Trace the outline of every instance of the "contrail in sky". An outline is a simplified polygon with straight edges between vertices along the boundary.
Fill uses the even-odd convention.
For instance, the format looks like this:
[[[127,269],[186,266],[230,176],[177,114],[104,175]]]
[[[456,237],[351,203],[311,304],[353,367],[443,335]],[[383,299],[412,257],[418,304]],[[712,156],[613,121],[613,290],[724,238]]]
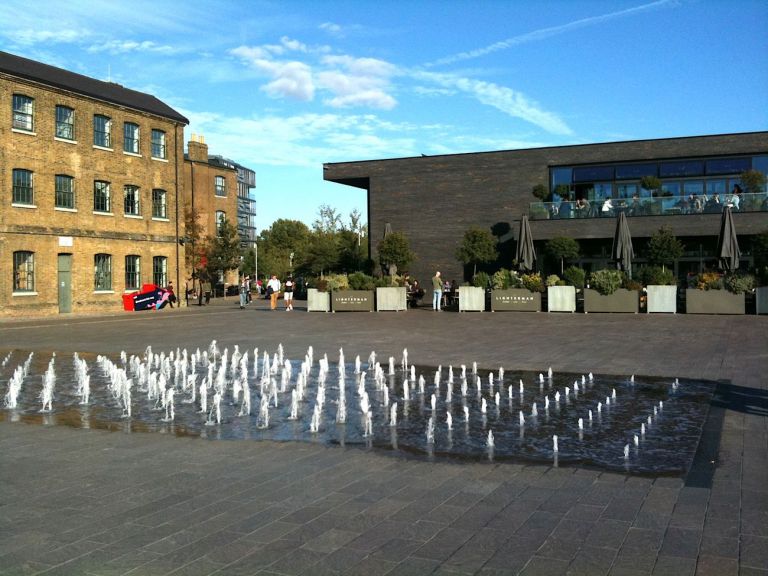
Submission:
[[[612,13],[580,19],[569,23],[537,30],[497,42],[488,46],[442,58],[433,62],[425,64],[426,68],[477,58],[494,52],[530,42],[540,40],[579,28],[592,25],[654,9],[669,5],[678,5],[680,0],[657,0],[650,3]]]

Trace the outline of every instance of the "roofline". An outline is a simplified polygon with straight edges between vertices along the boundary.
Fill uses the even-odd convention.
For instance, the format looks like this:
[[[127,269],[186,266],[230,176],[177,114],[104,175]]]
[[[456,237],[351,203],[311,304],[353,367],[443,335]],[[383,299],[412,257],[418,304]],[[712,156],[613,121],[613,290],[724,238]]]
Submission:
[[[416,159],[421,157],[436,158],[447,158],[461,156],[468,156],[494,154],[499,154],[537,150],[542,150],[583,147],[600,146],[615,144],[631,144],[647,142],[656,142],[664,140],[684,140],[706,138],[715,138],[733,136],[743,136],[764,134],[768,138],[768,131],[753,131],[749,132],[743,132],[716,134],[688,136],[655,138],[598,142],[579,144],[570,144],[536,147],[499,150],[481,151],[460,153],[413,156],[388,158],[369,160],[362,160],[331,162],[325,162],[322,166],[327,166],[353,164]]]

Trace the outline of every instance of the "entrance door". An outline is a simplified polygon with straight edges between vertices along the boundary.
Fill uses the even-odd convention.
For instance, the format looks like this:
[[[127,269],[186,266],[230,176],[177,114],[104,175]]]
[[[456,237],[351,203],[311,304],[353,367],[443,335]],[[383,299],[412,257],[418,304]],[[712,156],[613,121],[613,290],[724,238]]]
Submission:
[[[58,304],[60,313],[72,313],[72,297],[71,276],[72,270],[71,266],[72,262],[72,254],[58,254]]]

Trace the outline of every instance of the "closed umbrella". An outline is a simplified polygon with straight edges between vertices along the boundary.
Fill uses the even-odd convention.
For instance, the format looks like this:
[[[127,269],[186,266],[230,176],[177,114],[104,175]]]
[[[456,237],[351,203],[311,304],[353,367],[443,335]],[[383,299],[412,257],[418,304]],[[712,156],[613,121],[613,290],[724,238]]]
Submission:
[[[528,215],[523,215],[521,219],[520,227],[516,249],[516,259],[521,270],[529,271],[533,270],[536,258],[532,235],[529,224]]]
[[[617,264],[617,268],[624,270],[631,279],[631,267],[634,256],[632,241],[625,213],[621,212],[618,217],[612,248],[612,258]]]
[[[720,268],[727,272],[738,269],[741,253],[739,247],[730,206],[723,209],[717,248],[717,255]]]
[[[384,233],[383,237],[385,238],[390,234],[392,233],[392,228],[391,223],[387,222],[385,225]]]

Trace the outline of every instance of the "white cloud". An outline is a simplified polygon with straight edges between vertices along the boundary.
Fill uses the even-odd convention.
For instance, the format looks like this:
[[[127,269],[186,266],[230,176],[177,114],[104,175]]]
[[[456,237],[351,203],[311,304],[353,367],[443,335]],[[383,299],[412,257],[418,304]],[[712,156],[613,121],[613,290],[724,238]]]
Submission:
[[[12,41],[21,45],[28,46],[41,43],[75,43],[80,41],[89,34],[86,31],[69,29],[53,30],[25,29],[23,30],[10,30],[5,33]]]
[[[340,25],[330,22],[325,22],[319,25],[319,29],[323,30],[334,36],[340,36],[342,33],[342,28]]]
[[[273,80],[262,87],[262,90],[272,97],[279,97],[284,96],[301,101],[310,101],[314,99],[315,87],[309,67],[299,62],[279,63],[272,67]]]
[[[369,58],[355,58],[348,56],[326,56],[320,61],[325,65],[334,69],[322,72],[317,75],[317,81],[319,86],[333,93],[333,97],[323,100],[327,105],[338,108],[363,106],[386,110],[394,108],[397,104],[396,99],[387,92],[391,89],[390,78],[396,71],[396,67],[391,64],[381,60]]]
[[[171,46],[158,44],[152,41],[141,41],[141,42],[129,40],[111,40],[100,44],[93,44],[88,48],[88,52],[94,53],[103,52],[107,52],[111,54],[120,54],[134,52],[142,52],[168,54],[174,54],[177,50]]]

